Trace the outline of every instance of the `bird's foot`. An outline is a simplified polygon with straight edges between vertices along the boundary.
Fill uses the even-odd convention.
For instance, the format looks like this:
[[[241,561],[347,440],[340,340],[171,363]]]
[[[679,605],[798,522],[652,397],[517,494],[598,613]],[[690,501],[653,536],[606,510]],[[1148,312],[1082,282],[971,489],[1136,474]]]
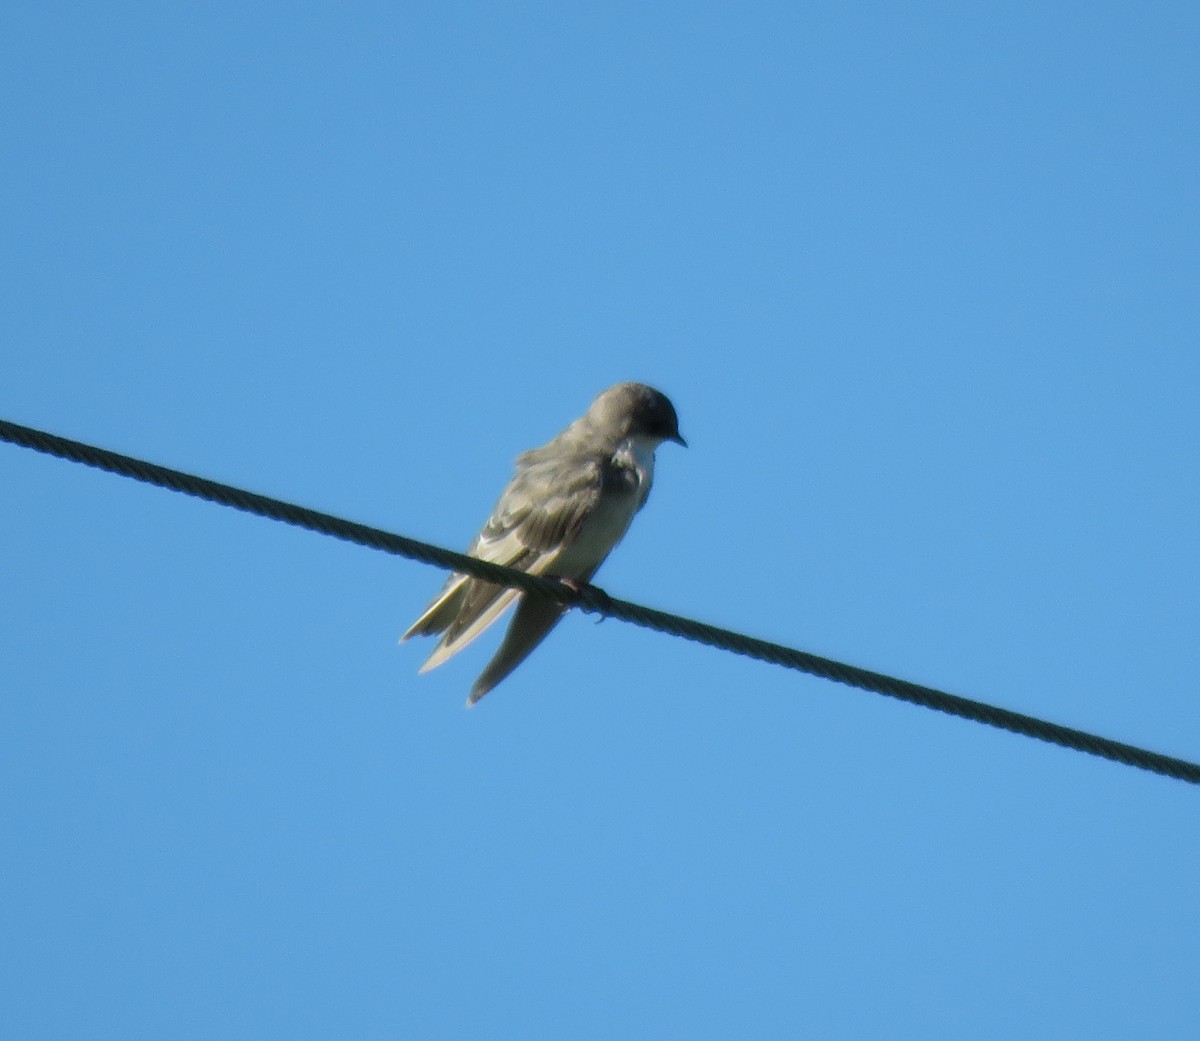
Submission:
[[[572,606],[578,607],[586,612],[599,614],[602,618],[609,613],[611,599],[605,591],[594,585],[576,579],[559,577],[558,581],[573,593]]]

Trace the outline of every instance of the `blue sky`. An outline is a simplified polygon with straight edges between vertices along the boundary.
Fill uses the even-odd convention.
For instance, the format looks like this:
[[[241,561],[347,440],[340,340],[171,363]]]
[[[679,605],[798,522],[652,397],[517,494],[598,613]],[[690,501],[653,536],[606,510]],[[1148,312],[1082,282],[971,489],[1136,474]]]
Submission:
[[[640,378],[673,397],[690,449],[662,448],[653,498],[597,581],[612,593],[1180,756],[1200,759],[1200,485],[1197,481],[1200,293],[1200,13],[1194,4],[757,4],[49,5],[13,2],[1,14],[0,415],[452,547],[464,547],[488,513],[517,453],[549,439],[609,383]],[[461,704],[495,637],[425,678],[415,674],[428,648],[395,643],[441,581],[431,569],[0,445],[0,821],[3,874],[0,1019],[9,1038],[969,1038],[1186,1036],[1200,1015],[1200,804],[1192,787],[626,626],[574,616],[473,712]]]

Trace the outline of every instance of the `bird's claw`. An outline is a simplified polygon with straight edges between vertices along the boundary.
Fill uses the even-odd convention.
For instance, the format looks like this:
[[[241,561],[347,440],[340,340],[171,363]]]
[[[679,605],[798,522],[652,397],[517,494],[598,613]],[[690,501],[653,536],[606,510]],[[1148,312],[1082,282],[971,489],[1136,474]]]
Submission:
[[[611,606],[611,599],[605,591],[594,585],[576,579],[559,577],[558,581],[573,593],[573,605],[586,611],[600,614],[602,617],[608,613]]]

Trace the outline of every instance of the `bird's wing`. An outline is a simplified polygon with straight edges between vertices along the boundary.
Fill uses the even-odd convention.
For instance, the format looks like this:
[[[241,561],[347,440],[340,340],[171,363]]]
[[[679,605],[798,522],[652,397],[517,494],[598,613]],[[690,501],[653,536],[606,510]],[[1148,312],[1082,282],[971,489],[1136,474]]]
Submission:
[[[547,598],[538,596],[524,596],[519,599],[519,604],[502,642],[496,653],[472,686],[467,704],[473,705],[513,671],[556,625],[566,611],[566,607]]]
[[[494,513],[467,551],[469,555],[538,575],[554,574],[555,563],[573,542],[599,499],[605,474],[605,461],[601,456],[563,454],[550,458],[530,452],[518,459],[518,472],[495,507]],[[519,595],[521,591],[455,573],[435,600],[403,636],[444,634],[440,643],[420,671],[434,669],[467,645],[496,621]]]

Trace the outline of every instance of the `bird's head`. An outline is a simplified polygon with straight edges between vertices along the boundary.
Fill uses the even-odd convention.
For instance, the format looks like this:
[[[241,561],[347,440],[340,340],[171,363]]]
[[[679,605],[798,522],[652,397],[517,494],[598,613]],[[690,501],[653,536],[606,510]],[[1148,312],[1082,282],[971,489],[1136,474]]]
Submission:
[[[686,442],[680,433],[677,414],[670,400],[658,390],[641,383],[623,382],[607,389],[594,400],[588,411],[588,417],[602,427],[619,432],[622,438],[633,437],[644,437],[658,441],[672,441],[686,447]]]

